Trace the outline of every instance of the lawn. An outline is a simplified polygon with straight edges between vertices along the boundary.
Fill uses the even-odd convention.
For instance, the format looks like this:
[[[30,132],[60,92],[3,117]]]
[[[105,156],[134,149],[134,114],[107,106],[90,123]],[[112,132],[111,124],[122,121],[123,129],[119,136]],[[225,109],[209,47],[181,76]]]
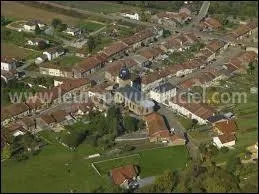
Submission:
[[[1,46],[1,55],[4,56],[10,56],[20,58],[31,59],[36,58],[39,54],[39,52],[29,50],[24,48],[18,47],[18,46],[11,43],[3,43],[2,41]]]
[[[184,168],[187,160],[187,152],[185,147],[183,146],[176,146],[174,147],[158,148],[154,149],[141,151],[135,153],[138,153],[140,157],[136,156],[108,161],[96,164],[97,168],[97,169],[101,171],[101,173],[105,173],[112,168],[120,166],[122,164],[128,164],[132,163],[136,164],[140,166],[141,173],[140,174],[141,177],[146,177],[161,174],[164,170],[169,169],[177,169]]]
[[[226,153],[224,153],[220,152],[215,158],[215,161],[218,163],[220,163],[228,160],[230,158],[239,155],[239,154],[244,152],[246,148],[247,147],[256,143],[258,136],[257,128],[252,131],[248,132],[238,132],[237,135],[236,145],[233,147],[235,148],[234,150],[230,150]]]
[[[62,146],[54,145],[49,145],[44,148],[40,154],[28,160],[20,162],[10,160],[1,163],[2,192],[64,192],[68,193],[72,189],[77,192],[90,192],[98,186],[103,186],[106,191],[110,191],[111,186],[106,178],[100,177],[93,169],[88,161],[82,158],[75,152],[67,150]],[[68,166],[65,165],[69,162]],[[70,169],[70,174],[68,170],[68,169]],[[17,176],[18,173],[21,176]]]
[[[98,30],[104,26],[105,25],[103,25],[99,23],[91,22],[82,22],[84,23],[80,23],[79,26],[81,28],[86,28],[87,30],[87,32],[94,32],[94,31]]]
[[[63,67],[71,67],[77,63],[83,60],[82,59],[82,58],[75,56],[65,56],[63,57],[54,59],[53,61],[45,63],[46,64],[54,64],[59,65]]]
[[[115,159],[117,158],[115,158],[111,160],[107,161],[101,161],[94,163],[95,167],[97,168],[101,175],[107,175],[108,171],[114,168],[126,165],[131,164],[139,165],[140,161],[140,159],[139,155],[133,155],[128,157],[122,158]]]
[[[84,158],[90,154],[101,153],[101,150],[97,147],[93,147],[86,142],[80,145],[75,151],[71,151],[57,142],[54,132],[46,131],[42,131],[38,134],[44,137],[48,143],[38,155],[34,156],[27,160],[19,162],[14,160],[8,160],[1,163],[2,172],[2,192],[68,192],[72,189],[77,192],[91,192],[98,187],[102,187],[105,192],[111,192],[113,188],[111,181],[107,176],[100,177],[94,170],[91,165],[91,161]],[[139,152],[140,157],[139,164],[141,168],[141,177],[144,177],[161,174],[166,169],[171,168],[173,169],[184,168],[187,158],[187,152],[184,146],[176,146],[150,150]],[[124,164],[125,160],[123,162],[119,160],[114,160],[107,164],[107,168]],[[18,174],[22,176],[13,176]]]

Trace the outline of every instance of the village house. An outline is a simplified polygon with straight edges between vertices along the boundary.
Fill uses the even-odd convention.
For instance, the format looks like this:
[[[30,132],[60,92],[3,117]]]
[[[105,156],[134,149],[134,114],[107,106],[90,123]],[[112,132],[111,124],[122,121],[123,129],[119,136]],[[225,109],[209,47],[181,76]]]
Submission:
[[[72,78],[74,77],[72,69],[72,67],[65,67],[61,65],[58,65],[54,63],[46,63],[39,67],[39,71],[41,74],[55,76],[59,77]]]
[[[121,41],[118,41],[107,47],[103,47],[105,48],[101,51],[106,55],[107,55],[108,58],[118,59],[121,58],[126,55],[128,46],[127,44]]]
[[[121,16],[131,19],[136,20],[140,20],[140,17],[138,13],[130,11],[131,10],[122,10],[124,11],[120,11],[122,12],[121,15]]]
[[[115,103],[120,104],[125,107],[126,107],[131,111],[138,115],[147,115],[153,112],[154,111],[154,107],[155,105],[153,101],[147,100],[143,93],[135,88],[128,85],[115,91],[114,99]]]
[[[45,115],[41,115],[38,119],[37,123],[42,126],[47,127],[53,128],[54,127],[56,123],[54,122],[56,122],[54,118],[50,115],[48,114],[43,114]]]
[[[217,56],[215,55],[222,54],[225,49],[228,49],[226,48],[230,45],[222,41],[215,39],[211,41],[205,46],[205,49],[207,49],[214,53],[215,53],[214,59]]]
[[[175,27],[180,24],[180,25],[184,25],[182,24],[189,22],[192,18],[190,14],[192,12],[186,8],[185,8],[180,9],[178,13],[176,12],[162,12],[155,15],[151,17],[151,20],[156,23],[166,25],[171,27]]]
[[[13,136],[16,137],[20,135],[23,135],[27,132],[26,131],[21,124],[14,122],[15,123],[11,123],[7,128],[8,132]]]
[[[163,103],[166,99],[170,99],[172,97],[176,95],[176,87],[173,85],[167,82],[166,82],[155,88],[150,91],[150,98],[151,98],[160,103]]]
[[[228,120],[224,120],[214,123],[213,122],[212,130],[218,135],[214,137],[213,138],[213,142],[216,146],[220,148],[223,147],[230,147],[234,145],[235,145],[235,139],[236,141],[235,134],[237,129],[237,125],[235,121],[235,119],[226,119]]]
[[[14,104],[13,104],[6,106],[2,108],[1,109],[1,125],[3,125],[3,126],[7,124],[11,121],[15,120],[15,119],[24,117],[25,116],[29,115],[29,107],[24,103],[16,103]]]
[[[94,86],[88,89],[88,95],[89,97],[93,102],[94,103],[100,104],[100,102],[103,106],[103,102],[105,104],[109,104],[112,100],[111,92],[113,89],[112,83],[106,81],[100,84]]]
[[[35,97],[28,98],[25,103],[29,108],[30,113],[33,114],[37,113],[43,109],[44,107],[45,109],[44,104],[41,100],[41,98],[38,98],[34,96]]]
[[[178,35],[174,35],[169,38],[166,42],[162,42],[161,44],[161,48],[166,52],[170,52],[172,53],[176,51],[182,51],[189,48],[191,45],[199,41],[195,34],[191,32],[185,32],[187,33],[182,33]]]
[[[43,29],[45,26],[45,24],[39,20],[31,20],[27,22],[23,25],[23,28],[27,31],[34,31],[36,29],[36,25],[38,25],[40,29]]]
[[[67,125],[68,125],[74,122],[74,120],[72,116],[68,113],[63,110],[58,110],[53,112],[52,111],[51,115],[54,119],[56,124],[60,126]]]
[[[33,131],[36,127],[36,121],[31,117],[25,117],[20,120],[16,122],[20,124],[21,124],[21,125],[24,129],[28,131],[33,132]]]
[[[28,45],[35,46],[40,46],[38,45],[42,43],[49,44],[49,41],[47,40],[42,39],[38,38],[34,38],[36,39],[29,39],[27,42]]]
[[[168,139],[170,135],[170,133],[167,127],[163,117],[158,113],[156,112],[154,112],[144,117],[144,119],[146,122],[147,129],[150,142],[157,142],[168,141]]]
[[[83,32],[78,28],[73,27],[69,27],[64,31],[63,32],[65,33],[72,36],[77,36],[81,34]]]
[[[69,79],[67,78],[61,82],[60,85],[56,86],[52,87],[54,88],[44,90],[44,91],[36,93],[35,98],[39,98],[43,104],[42,106],[48,107],[49,105],[53,103],[53,104],[60,103],[64,101],[68,102],[68,101],[72,100],[72,97],[76,95],[82,94],[87,91],[87,90],[90,85],[90,81],[86,79]]]
[[[16,62],[15,58],[13,58],[5,56],[6,57],[1,57],[1,70],[8,71],[12,71],[10,70],[16,69],[17,60]]]
[[[64,48],[60,47],[52,47],[54,48],[50,48],[42,53],[44,54],[42,55],[46,55],[49,61],[50,61],[58,57],[62,56],[65,52]]]
[[[110,170],[110,175],[112,179],[114,184],[119,186],[125,189],[127,189],[131,188],[136,180],[139,179],[138,174],[139,174],[139,170],[138,170],[137,166],[133,165],[125,165],[127,166],[123,166]]]
[[[176,144],[175,143],[183,145],[185,144],[185,139],[181,138],[178,136],[174,134],[171,134],[165,122],[163,117],[158,113],[156,112],[154,112],[150,114],[145,116],[144,119],[146,123],[149,139],[150,142],[160,142],[172,144]]]
[[[256,52],[252,51],[242,51],[237,55],[229,60],[223,67],[228,70],[232,72],[233,73],[237,72],[241,73],[245,73],[247,68],[249,64],[254,62],[258,60],[258,56]]]
[[[103,53],[99,53],[99,54],[92,56],[88,57],[79,63],[75,65],[75,66],[73,69],[74,78],[87,78],[87,76],[95,72],[99,69],[103,67],[108,58],[108,56],[107,55]]]
[[[140,55],[144,57],[151,62],[159,58],[164,52],[161,48],[157,47],[147,47],[149,48],[144,48],[139,51],[139,55]]]
[[[171,108],[177,113],[179,113],[191,119],[193,119],[197,120],[199,124],[205,124],[208,122],[207,118],[214,115],[216,112],[216,110],[206,104],[202,103],[195,103],[190,101],[189,103],[187,97],[181,96],[175,96],[169,100],[168,105]]]
[[[208,18],[205,18],[200,21],[200,25],[203,31],[208,31],[217,30],[221,28],[222,26],[222,25],[217,19],[210,17],[206,17]]]
[[[258,25],[256,21],[251,21],[246,24],[242,24],[236,29],[232,31],[228,34],[225,36],[228,38],[237,40],[241,40],[245,37],[247,37],[251,35],[251,34],[255,32],[258,27]]]
[[[142,68],[145,67],[143,68],[147,67],[151,64],[149,60],[144,57],[140,55],[135,55],[131,57],[138,65],[138,66]]]
[[[12,80],[14,80],[18,78],[18,72],[14,69],[13,69],[9,71],[1,70],[1,78],[7,83]]]
[[[81,117],[81,116],[89,114],[92,110],[96,110],[96,108],[93,102],[89,100],[88,102],[82,103],[72,103],[71,106],[71,113],[72,117],[77,118]]]
[[[125,59],[117,60],[111,63],[107,63],[106,67],[105,68],[105,78],[110,81],[119,83],[118,82],[118,78],[120,71],[122,67],[128,67],[126,68],[130,69],[138,64],[137,63],[136,61],[130,58],[123,58]]]
[[[133,35],[129,37],[127,37],[121,40],[123,42],[129,46],[128,49],[128,51],[133,51],[142,46],[148,45],[149,43],[153,42],[155,38],[158,38],[162,36],[163,32],[163,30],[155,27],[151,28],[147,28],[141,31],[136,33]]]

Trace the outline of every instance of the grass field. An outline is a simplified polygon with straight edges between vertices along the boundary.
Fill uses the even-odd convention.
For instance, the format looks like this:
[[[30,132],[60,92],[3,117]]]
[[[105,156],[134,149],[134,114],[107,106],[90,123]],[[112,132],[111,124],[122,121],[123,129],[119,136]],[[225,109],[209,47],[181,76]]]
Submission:
[[[79,26],[83,28],[86,28],[88,32],[93,32],[103,27],[105,25],[99,24],[101,23],[89,22],[82,22],[84,23],[80,23]]]
[[[36,19],[40,19],[45,22],[49,24],[50,24],[53,18],[59,18],[65,23],[70,24],[74,24],[80,20],[77,18],[71,17],[53,12],[47,11],[42,9],[36,8],[26,5],[16,2],[9,2],[5,1],[4,4],[2,1],[1,4],[1,14],[7,17],[10,17],[15,18],[21,20]]]
[[[140,174],[141,177],[146,177],[161,174],[164,170],[169,169],[179,169],[185,167],[185,166],[187,159],[187,152],[185,147],[183,146],[176,146],[174,147],[160,148],[142,151],[138,153],[140,157],[136,156],[125,158],[113,160],[110,160],[105,162],[97,163],[95,164],[100,173],[106,174],[109,170],[113,168],[118,167],[123,164],[128,164],[132,163],[140,166],[141,173]]]
[[[87,10],[100,13],[101,12],[103,12],[105,14],[120,12],[121,10],[128,9],[132,11],[140,11],[140,8],[134,6],[122,4],[114,3],[115,2],[99,1],[90,1],[86,2],[82,1],[54,1],[57,3],[73,7]]]
[[[57,58],[57,59],[52,61],[51,63],[55,62],[55,61],[59,63],[61,65],[65,67],[69,67],[74,65],[74,64],[79,62],[82,61],[82,58],[75,56],[65,56],[61,58]]]
[[[71,151],[59,144],[55,138],[56,136],[54,132],[48,131],[42,131],[38,134],[50,143],[37,155],[25,161],[17,162],[19,161],[11,160],[5,161],[1,163],[2,188],[2,192],[68,192],[72,189],[76,192],[91,192],[98,187],[102,187],[105,192],[112,192],[113,186],[109,177],[105,176],[100,177],[91,166],[92,161],[84,159],[87,155],[98,153],[102,153],[101,149],[97,147],[93,147],[85,142],[78,147],[75,151]],[[140,157],[139,164],[141,168],[141,177],[145,177],[160,174],[166,169],[171,168],[184,168],[187,158],[187,153],[184,146],[177,146],[175,147],[170,147],[150,150],[139,152]],[[107,168],[124,164],[125,160],[112,160],[103,166]],[[102,159],[96,158],[95,160],[104,160]],[[18,174],[22,176],[17,176]]]
[[[27,59],[30,58],[34,58],[39,55],[40,52],[33,51],[22,48],[19,47],[11,43],[3,43],[2,41],[1,46],[1,55],[5,56],[9,56],[23,58]]]
[[[140,159],[139,155],[131,155],[133,156],[122,158],[117,158],[119,159],[114,158],[113,160],[105,161],[102,162],[102,161],[95,163],[94,164],[102,176],[108,173],[111,169],[125,165],[132,164],[138,165],[140,163]]]

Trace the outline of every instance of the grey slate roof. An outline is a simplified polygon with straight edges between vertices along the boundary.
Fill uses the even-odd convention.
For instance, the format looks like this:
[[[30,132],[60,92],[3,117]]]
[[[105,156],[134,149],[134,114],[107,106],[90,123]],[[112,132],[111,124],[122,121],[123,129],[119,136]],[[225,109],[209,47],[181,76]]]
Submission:
[[[167,82],[163,84],[158,86],[159,87],[157,87],[153,89],[155,92],[163,93],[173,89],[173,88],[177,88],[175,86],[170,83]]]
[[[135,88],[128,85],[125,85],[127,86],[118,89],[117,92],[121,93],[124,97],[136,103],[138,103],[142,101],[146,100],[145,96],[142,92]]]
[[[223,119],[225,119],[227,118],[223,115],[214,115],[216,116],[211,116],[207,118],[208,121],[212,123],[216,122]]]

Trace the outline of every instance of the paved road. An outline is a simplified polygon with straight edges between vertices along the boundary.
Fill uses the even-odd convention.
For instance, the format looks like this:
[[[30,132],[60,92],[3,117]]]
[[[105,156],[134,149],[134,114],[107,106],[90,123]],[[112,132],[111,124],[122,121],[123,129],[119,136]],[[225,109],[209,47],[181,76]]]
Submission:
[[[138,182],[139,184],[139,188],[141,188],[145,186],[153,183],[156,177],[154,176],[150,176],[152,177],[147,177],[139,180]]]
[[[195,24],[198,24],[202,18],[206,16],[210,5],[210,1],[203,1],[203,3],[200,10],[197,18],[195,22],[197,23]]]
[[[187,139],[187,144],[186,144],[188,151],[189,149],[190,156],[194,159],[199,159],[199,153],[198,146],[194,144],[194,143],[192,139],[186,132],[186,130],[178,120],[179,119],[175,118],[174,114],[172,109],[162,104],[159,104],[161,108],[160,108],[158,112],[166,117],[167,120],[170,128],[174,128],[176,134],[183,138]]]

